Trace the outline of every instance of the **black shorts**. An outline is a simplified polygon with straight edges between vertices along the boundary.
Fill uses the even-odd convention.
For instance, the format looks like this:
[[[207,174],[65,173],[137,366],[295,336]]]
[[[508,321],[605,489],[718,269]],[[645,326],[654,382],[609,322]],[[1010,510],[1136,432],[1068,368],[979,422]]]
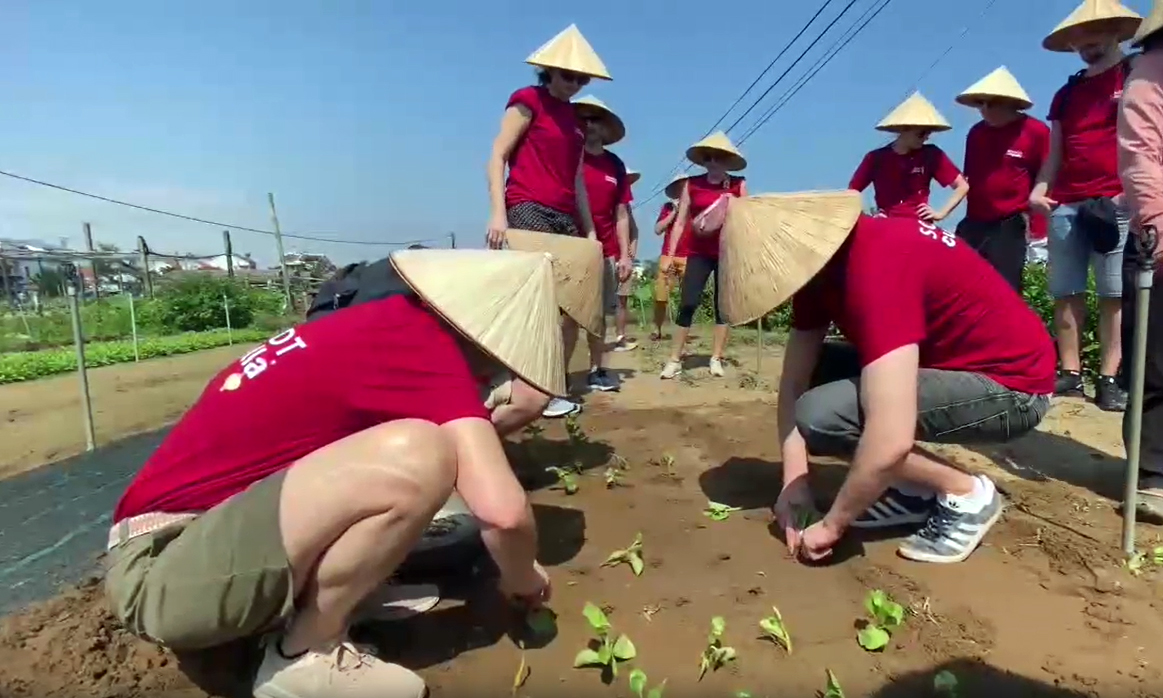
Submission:
[[[575,219],[572,215],[532,202],[522,202],[509,207],[506,212],[508,225],[513,228],[535,232],[567,235],[577,237],[581,235]]]
[[[1001,220],[988,222],[963,219],[956,228],[956,234],[976,251],[987,261],[1020,293],[1022,289],[1022,277],[1027,255],[1027,221],[1024,214],[1016,214]]]

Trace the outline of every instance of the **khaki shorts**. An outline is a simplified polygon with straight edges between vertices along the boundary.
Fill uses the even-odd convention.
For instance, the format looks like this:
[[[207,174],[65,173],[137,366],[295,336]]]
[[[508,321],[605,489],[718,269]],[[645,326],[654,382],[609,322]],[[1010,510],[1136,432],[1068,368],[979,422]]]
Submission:
[[[610,313],[617,309],[617,297],[629,297],[632,292],[632,278],[624,282],[619,282],[617,272],[617,257],[606,257],[605,271],[602,284],[604,308]]]
[[[686,258],[675,257],[671,258],[671,266],[669,275],[662,273],[661,269],[657,272],[655,283],[655,302],[664,303],[669,301],[672,290],[676,284],[680,284],[686,269]],[[664,259],[667,257],[661,257],[660,262]]]
[[[105,586],[114,614],[134,634],[177,650],[200,650],[259,635],[284,623],[294,612],[294,586],[279,524],[280,498],[285,469],[262,480],[191,521],[133,538],[108,552]]]

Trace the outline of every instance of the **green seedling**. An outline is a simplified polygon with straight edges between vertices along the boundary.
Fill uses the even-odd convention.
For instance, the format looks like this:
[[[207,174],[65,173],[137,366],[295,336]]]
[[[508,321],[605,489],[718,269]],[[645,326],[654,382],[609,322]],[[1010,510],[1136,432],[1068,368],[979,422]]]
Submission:
[[[526,626],[532,635],[537,638],[551,638],[557,632],[556,618],[556,614],[550,609],[546,607],[545,607],[528,612],[525,618],[525,622]]]
[[[892,634],[904,621],[904,607],[895,601],[885,592],[878,589],[869,592],[865,600],[865,607],[869,615],[870,619],[858,633],[858,641],[861,647],[868,651],[881,651],[888,645]]]
[[[1150,567],[1157,567],[1163,565],[1163,546],[1154,548],[1150,553],[1140,551],[1136,551],[1124,564],[1128,571],[1135,576],[1139,576]]]
[[[944,670],[934,675],[933,686],[934,692],[941,695],[949,696],[949,698],[955,698],[959,695],[958,688],[958,680],[955,674],[948,670]]]
[[[534,439],[542,438],[544,428],[538,424],[534,423],[525,427],[524,432],[529,438]]]
[[[826,686],[825,691],[821,694],[822,698],[846,698],[843,690],[835,675],[830,669],[826,669]]]
[[[675,465],[675,458],[670,454],[663,454],[660,458],[652,462],[663,468],[665,476],[672,479],[677,479],[678,477]]]
[[[550,488],[563,490],[568,495],[572,495],[577,493],[579,489],[577,474],[569,469],[551,466],[546,468],[546,471],[557,477],[557,482]]]
[[[711,630],[708,636],[707,645],[700,658],[700,665],[699,682],[703,679],[708,670],[716,671],[728,663],[736,659],[736,649],[722,645],[722,636],[725,630],[725,621],[723,617],[715,616],[711,621]]]
[[[821,520],[821,515],[814,507],[808,506],[803,506],[795,508],[795,522],[798,530],[802,531]]]
[[[629,685],[634,694],[639,698],[662,698],[666,683],[665,679],[657,685],[647,691],[648,681],[647,675],[641,668],[634,668],[629,675]]]
[[[764,633],[764,637],[771,640],[777,644],[782,646],[790,655],[792,651],[792,645],[790,636],[778,608],[772,606],[773,615],[760,620],[759,625]]]
[[[614,678],[617,674],[617,663],[636,658],[636,648],[628,636],[624,634],[618,635],[615,640],[611,625],[605,613],[597,606],[588,601],[583,609],[583,614],[593,630],[595,637],[589,642],[587,647],[575,655],[574,668],[600,667]]]
[[[734,694],[734,698],[753,698],[753,695],[749,691],[745,690],[739,690]]]
[[[572,445],[576,446],[588,442],[588,438],[577,419],[576,414],[571,414],[565,418],[565,426],[568,437]]]
[[[638,533],[632,543],[627,549],[621,550],[617,550],[610,554],[607,559],[602,565],[604,567],[613,567],[623,563],[630,566],[635,576],[641,576],[644,570],[644,563],[642,557],[642,534]]]
[[[525,683],[530,675],[531,671],[527,663],[523,647],[522,648],[519,666],[513,680],[512,689],[512,694],[515,696],[517,692]]]
[[[610,489],[621,485],[623,476],[629,468],[628,462],[620,456],[614,454],[612,464],[607,467],[604,474],[605,483],[607,488]]]
[[[715,502],[709,501],[707,507],[703,510],[704,515],[714,521],[723,521],[729,518],[730,514],[741,510],[741,507],[735,507]]]

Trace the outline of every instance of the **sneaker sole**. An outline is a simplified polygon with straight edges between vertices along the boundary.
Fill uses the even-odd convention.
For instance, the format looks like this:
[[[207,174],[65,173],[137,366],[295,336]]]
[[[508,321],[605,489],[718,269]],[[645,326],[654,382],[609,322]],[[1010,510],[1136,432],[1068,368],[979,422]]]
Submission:
[[[553,419],[562,418],[580,413],[583,407],[579,404],[575,404],[574,407],[567,411],[550,413],[542,412],[542,418]]]
[[[962,553],[954,556],[944,557],[910,549],[900,546],[897,551],[900,556],[913,561],[940,564],[951,564],[964,561],[978,548],[985,537],[1000,518],[1005,509],[1006,503],[1005,499],[999,493],[1000,504],[997,510],[981,528]]]
[[[592,390],[602,392],[614,392],[620,390],[620,386],[610,386],[592,385],[587,386]]]

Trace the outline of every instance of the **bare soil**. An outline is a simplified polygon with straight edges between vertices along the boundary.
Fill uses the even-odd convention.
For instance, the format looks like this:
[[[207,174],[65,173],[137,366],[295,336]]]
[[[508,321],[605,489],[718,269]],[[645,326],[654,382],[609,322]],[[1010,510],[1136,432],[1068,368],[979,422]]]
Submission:
[[[1119,419],[1077,399],[1060,401],[1037,433],[1001,448],[977,451],[943,447],[942,455],[994,477],[1012,501],[1007,513],[977,553],[959,566],[923,565],[898,558],[891,536],[852,535],[827,566],[808,567],[790,559],[768,525],[781,474],[773,403],[779,351],[766,353],[757,372],[754,346],[738,346],[739,362],[724,379],[711,379],[698,367],[680,381],[660,382],[654,376],[662,350],[647,348],[612,358],[628,380],[621,394],[590,396],[580,421],[588,441],[570,444],[561,422],[548,424],[544,434],[510,446],[515,465],[529,483],[542,532],[542,557],[554,576],[558,635],[524,651],[531,674],[520,688],[511,688],[523,653],[512,639],[513,624],[484,583],[469,587],[418,619],[364,629],[360,638],[374,641],[384,656],[420,670],[436,695],[481,694],[531,697],[563,694],[631,696],[626,678],[632,665],[647,671],[651,685],[667,679],[666,695],[812,696],[825,688],[825,669],[834,671],[848,696],[931,696],[934,674],[947,669],[960,679],[960,696],[1163,696],[1163,600],[1153,567],[1135,576],[1121,565],[1118,554],[1119,517],[1113,504],[1121,489]],[[0,622],[0,697],[96,697],[245,695],[245,651],[239,647],[179,660],[124,633],[106,612],[99,585],[90,583]],[[616,630],[632,638],[639,652],[607,689],[597,670],[571,668],[574,656],[591,636],[580,611],[587,600],[605,608]],[[855,641],[867,593],[884,589],[910,610],[904,624],[883,653],[864,652]],[[738,652],[738,660],[698,681],[699,660],[713,616],[726,618],[724,642]],[[793,638],[792,654],[760,638],[758,623],[774,606],[778,607]],[[540,468],[575,461],[584,467],[580,490],[572,496],[554,488]],[[602,567],[608,553],[627,546],[641,532],[647,569],[636,578],[627,566]],[[838,463],[815,463],[813,481],[822,503],[832,496],[846,472]],[[159,408],[124,401],[116,407],[125,423],[146,423]],[[153,369],[181,385],[204,381],[213,370],[194,377],[194,364]],[[712,521],[702,513],[709,500],[743,508],[724,521]],[[607,489],[602,472],[618,461],[628,465],[623,485]],[[1141,527],[1141,547],[1159,546],[1157,528]],[[26,410],[0,394],[7,409]]]

